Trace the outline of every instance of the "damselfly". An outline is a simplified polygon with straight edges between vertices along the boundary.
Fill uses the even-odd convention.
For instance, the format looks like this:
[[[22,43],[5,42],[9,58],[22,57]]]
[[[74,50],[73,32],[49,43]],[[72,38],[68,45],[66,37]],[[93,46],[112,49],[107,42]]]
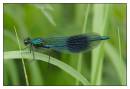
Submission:
[[[107,36],[101,36],[94,33],[91,34],[83,34],[71,36],[61,36],[57,37],[41,38],[33,38],[35,39],[27,38],[25,39],[24,42],[25,45],[30,47],[30,54],[32,51],[33,55],[33,59],[35,59],[34,53],[34,49],[39,49],[43,48],[47,49],[51,49],[62,52],[65,52],[78,53],[91,50],[93,48],[98,45],[101,40],[106,40],[110,38]],[[47,69],[49,68],[50,56],[49,57]],[[46,73],[47,75],[47,72]]]
[[[90,34],[83,34],[71,36],[61,36],[57,37],[41,38],[33,38],[35,39],[27,38],[25,39],[24,42],[25,45],[30,47],[30,52],[33,52],[33,58],[34,56],[34,49],[43,48],[47,49],[51,49],[62,52],[66,52],[77,53],[91,50],[93,48],[99,44],[101,40],[106,40],[110,38],[107,36],[101,36],[97,34],[93,33]]]

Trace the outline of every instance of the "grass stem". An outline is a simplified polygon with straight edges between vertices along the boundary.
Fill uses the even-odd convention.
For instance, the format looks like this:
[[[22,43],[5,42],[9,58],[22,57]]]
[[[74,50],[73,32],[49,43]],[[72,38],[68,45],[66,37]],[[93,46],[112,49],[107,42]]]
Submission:
[[[14,28],[17,40],[19,48],[22,61],[23,68],[25,77],[27,87],[28,85],[29,87],[29,83],[27,74],[25,65],[24,60],[22,56],[21,48],[19,39],[16,29],[15,25]]]
[[[87,32],[86,31],[86,26],[89,12],[89,7],[90,9],[89,3],[88,6],[86,8],[85,14],[85,18],[83,24],[82,34],[83,33]],[[82,63],[83,55],[81,52],[78,57],[78,61],[77,68],[78,72],[81,72],[82,67]],[[79,81],[77,79],[76,81],[76,85],[79,85]]]
[[[119,28],[117,29],[118,33],[117,31],[118,37],[118,41],[119,53],[120,57],[119,55],[119,60],[121,64],[120,66],[121,66],[121,71],[125,70],[124,69],[122,66],[123,66],[122,54],[121,45],[121,40],[120,29]],[[121,79],[121,84],[123,85],[127,84],[124,82],[126,81],[124,76],[124,72],[121,72],[121,77],[120,81]]]

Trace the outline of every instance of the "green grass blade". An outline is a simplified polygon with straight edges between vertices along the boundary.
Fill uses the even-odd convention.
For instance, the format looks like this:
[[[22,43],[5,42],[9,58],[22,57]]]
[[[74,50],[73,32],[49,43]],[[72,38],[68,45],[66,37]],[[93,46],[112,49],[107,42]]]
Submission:
[[[88,16],[90,7],[89,3],[86,8],[85,15],[84,13],[85,18],[83,24],[83,26],[82,33],[86,33],[86,28]],[[82,67],[82,63],[83,55],[81,52],[78,57],[77,70],[79,72],[81,72]],[[79,85],[79,82],[80,81],[76,80],[76,85]]]
[[[92,54],[92,68],[91,77],[91,81],[92,85],[101,85],[102,77],[103,60],[104,58],[104,51],[103,44],[99,44],[97,48],[93,49]],[[93,32],[99,33],[100,35],[104,35],[105,28],[107,20],[108,10],[108,6],[103,4],[95,4],[94,7],[94,11],[93,26]]]
[[[122,85],[126,85],[126,67],[122,57],[120,57],[120,55],[117,51],[111,44],[107,43],[105,45],[105,51],[109,58],[115,68],[117,72],[117,74],[119,77],[120,81]]]
[[[80,81],[83,85],[89,85],[89,83],[87,79],[82,75],[70,66],[66,64],[65,63],[60,61],[57,59],[51,57],[51,59],[49,63],[54,65],[58,67],[66,72],[76,79]],[[8,52],[4,52],[4,59],[16,59],[21,58],[21,56],[20,51],[10,51]],[[35,52],[35,59],[37,60],[41,60],[47,62],[48,62],[48,55],[43,54]],[[28,51],[22,51],[22,57],[26,59],[32,59],[32,55],[29,53],[26,52]]]
[[[119,53],[120,57],[119,55],[120,59],[120,60],[118,61],[123,62],[122,59],[121,46],[121,38],[120,33],[120,29],[118,28],[117,30],[118,36],[119,41],[118,39],[119,49]],[[122,78],[121,76],[122,80],[121,78],[121,84],[124,85],[125,83],[123,82],[125,82],[123,78],[124,76],[123,75],[124,73],[122,71]],[[123,69],[124,68],[120,69],[123,70]]]
[[[25,65],[22,55],[19,56],[21,56],[22,60],[22,64],[23,66],[24,72],[26,83],[27,87],[29,84],[28,78]],[[14,25],[15,34],[16,32],[16,37],[17,39],[20,52],[20,54],[22,53],[21,50],[21,48],[19,38],[15,27]]]

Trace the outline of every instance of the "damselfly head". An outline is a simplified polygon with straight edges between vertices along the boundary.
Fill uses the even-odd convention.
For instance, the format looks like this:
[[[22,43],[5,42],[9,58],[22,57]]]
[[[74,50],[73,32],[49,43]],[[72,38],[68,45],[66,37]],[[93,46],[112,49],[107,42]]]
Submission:
[[[31,43],[31,39],[29,37],[25,39],[24,40],[24,45],[27,45]]]

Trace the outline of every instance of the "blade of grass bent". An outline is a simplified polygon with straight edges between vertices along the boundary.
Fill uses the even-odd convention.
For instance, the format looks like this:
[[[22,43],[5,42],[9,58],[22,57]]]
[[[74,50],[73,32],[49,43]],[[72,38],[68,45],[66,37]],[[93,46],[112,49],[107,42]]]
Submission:
[[[63,62],[58,60],[59,59],[56,59],[52,57],[51,58],[51,59],[49,63],[54,65],[58,67],[66,72],[76,79],[80,81],[83,85],[89,85],[89,83],[87,79],[82,75],[70,66]],[[20,51],[10,51],[8,52],[4,52],[4,53],[5,58],[3,59],[16,59],[21,58],[21,56]],[[35,53],[35,58],[36,60],[40,60],[43,61],[48,62],[48,55],[43,54],[36,52]],[[32,55],[29,53],[26,52],[28,51],[22,51],[22,57],[26,59],[32,59]]]

